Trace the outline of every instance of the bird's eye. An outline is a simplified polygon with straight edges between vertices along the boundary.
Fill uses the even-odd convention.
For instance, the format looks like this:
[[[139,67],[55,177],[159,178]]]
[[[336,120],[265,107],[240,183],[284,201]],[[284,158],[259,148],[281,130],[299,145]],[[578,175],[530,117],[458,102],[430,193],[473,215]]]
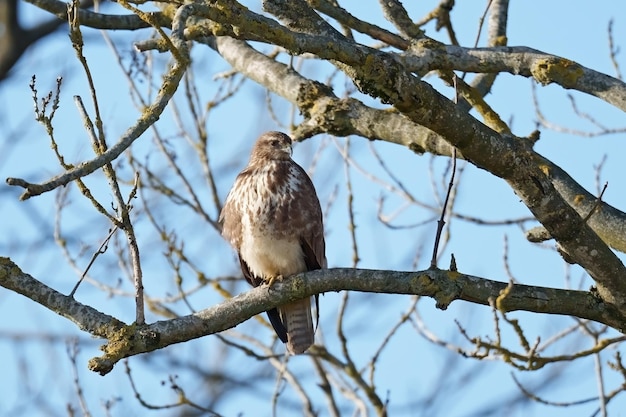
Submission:
[[[280,143],[278,140],[272,140],[271,143],[272,146],[275,147],[279,147]]]

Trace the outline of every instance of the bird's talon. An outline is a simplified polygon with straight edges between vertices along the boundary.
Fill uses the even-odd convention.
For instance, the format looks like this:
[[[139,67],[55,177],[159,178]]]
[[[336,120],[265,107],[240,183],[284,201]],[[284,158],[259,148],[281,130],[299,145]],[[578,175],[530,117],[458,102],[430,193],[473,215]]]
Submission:
[[[266,283],[268,286],[268,288],[271,288],[276,281],[282,281],[283,277],[282,275],[278,275],[278,276],[268,278],[266,282]]]

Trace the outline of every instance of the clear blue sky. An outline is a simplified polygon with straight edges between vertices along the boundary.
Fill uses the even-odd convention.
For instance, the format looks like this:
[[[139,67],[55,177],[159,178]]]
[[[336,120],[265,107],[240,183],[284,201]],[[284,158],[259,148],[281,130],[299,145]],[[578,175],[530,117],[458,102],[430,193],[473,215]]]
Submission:
[[[111,415],[147,415],[132,397],[122,363],[104,378],[85,369],[88,359],[97,355],[100,342],[81,332],[70,322],[15,294],[0,289],[0,367],[5,385],[0,403],[0,414],[25,412],[28,416],[63,415],[66,402],[73,396],[71,365],[62,340],[40,340],[50,333],[81,340],[77,363],[78,375],[94,415],[105,415],[101,402],[123,395],[123,400],[115,405]],[[55,86],[56,76],[63,75],[62,105],[56,116],[55,133],[67,156],[76,162],[93,155],[71,96],[89,97],[85,79],[70,49],[66,34],[61,31],[29,51],[18,64],[10,81],[0,84],[0,174],[40,182],[60,172],[42,127],[33,122],[31,93],[27,87],[32,74],[36,74],[40,97]],[[379,393],[389,391],[391,404],[422,400],[434,390],[443,374],[452,379],[468,376],[463,390],[447,393],[447,416],[468,416],[490,403],[506,402],[513,386],[508,365],[457,358],[424,340],[407,325],[381,360],[377,370]],[[527,46],[571,59],[603,73],[614,75],[608,52],[607,24],[613,17],[616,42],[626,39],[626,5],[609,1],[557,1],[511,1],[508,44]],[[453,251],[462,272],[507,281],[503,265],[503,238],[508,237],[510,268],[517,279],[525,284],[564,287],[565,266],[552,250],[527,243],[518,227],[481,227],[453,219],[452,236],[444,260]],[[0,256],[11,256],[23,269],[61,292],[69,292],[77,276],[54,245],[55,197],[53,193],[18,203],[19,190],[1,185]],[[375,222],[376,202],[384,191],[352,168],[361,268],[411,270],[412,254],[423,248],[418,269],[427,268],[435,223],[402,232],[392,231]],[[223,173],[218,183],[222,199],[245,160],[253,140],[261,131],[279,128],[268,114],[262,90],[249,81],[240,97],[215,111],[208,121],[217,171]],[[625,134],[586,138],[544,130],[536,149],[568,171],[580,183],[595,193],[595,167],[606,156],[601,182],[610,182],[604,200],[619,208],[626,208],[626,198],[622,190]],[[128,97],[128,86],[98,31],[86,31],[86,52],[98,89],[104,122],[111,144],[138,116]],[[336,151],[327,151],[312,176],[324,207],[337,189],[337,195],[326,222],[329,267],[351,266],[351,247],[347,228],[345,178]],[[457,207],[459,213],[496,220],[529,215],[527,211],[504,182],[468,165],[461,178]],[[409,297],[353,294],[347,323],[357,358],[366,359],[386,330],[410,304]],[[514,133],[525,136],[537,127],[528,78],[501,75],[487,100],[505,121],[511,120]],[[441,336],[462,344],[454,320],[459,320],[473,335],[488,336],[494,331],[490,310],[457,302],[444,312],[435,309],[433,300],[425,299],[418,305],[425,322]],[[173,392],[159,382],[174,373],[192,396],[206,388],[158,355],[130,359],[143,393],[156,404],[174,400]],[[185,218],[183,211],[171,214],[172,221],[188,246],[198,246],[197,256],[205,255],[206,274],[238,274],[232,251],[210,231],[199,233],[197,224]],[[418,157],[404,149],[389,144],[375,144],[378,151],[417,197],[434,205],[429,174],[430,156]],[[74,251],[82,244],[98,245],[109,226],[72,193],[72,204],[62,225]],[[544,392],[549,400],[564,402],[598,395],[592,358],[567,366],[567,380]],[[593,132],[597,128],[573,113],[564,90],[550,86],[537,88],[543,111],[553,122]],[[182,360],[210,364],[213,368],[240,366],[234,362],[221,363],[211,336],[167,349]],[[174,288],[162,274],[164,262],[154,244],[140,235],[148,292],[163,295]],[[485,2],[458,1],[452,19],[463,46],[472,46]],[[212,50],[195,46],[196,74],[206,99],[215,91],[214,74],[229,68]],[[79,291],[79,299],[131,323],[134,314],[130,298],[109,299],[88,283]],[[266,398],[274,389],[273,382],[259,394],[231,400],[223,415],[272,415]],[[591,114],[608,127],[624,127],[624,114],[595,98],[572,92],[582,111]],[[511,316],[521,319],[531,341],[573,323],[572,319],[519,313]],[[337,346],[333,331],[339,294],[322,296],[322,329],[330,349]],[[355,160],[387,181],[385,173],[377,167],[364,140],[352,139]],[[382,21],[378,3],[349,0],[341,4],[364,19]],[[591,415],[594,405],[566,409],[530,406],[522,415]],[[308,168],[314,152],[323,144],[334,146],[327,138],[316,138],[296,146],[294,158]],[[113,260],[112,250],[95,270],[100,280],[112,283],[123,275],[118,271],[104,268]],[[144,39],[148,32],[111,34],[125,57],[133,40]],[[535,373],[516,373],[517,378],[531,386],[549,380],[554,367]],[[432,214],[411,207],[397,219],[400,224],[425,221]],[[178,131],[167,109],[158,129],[174,141]],[[195,307],[202,310],[218,300],[202,291],[190,298]],[[105,182],[100,175],[90,182],[103,201],[109,201]],[[416,19],[437,2],[429,1],[407,6]],[[149,132],[135,145],[138,152],[148,151],[153,144]],[[626,409],[624,394],[609,405],[615,416]],[[309,359],[295,358],[295,368],[306,375],[311,372]],[[607,392],[621,382],[612,371],[605,371]],[[396,408],[394,415],[422,415],[423,408]],[[26,21],[34,21],[44,16],[25,4]],[[437,176],[443,173],[447,160],[437,158],[433,164]],[[429,25],[426,34],[447,42],[446,36]],[[579,269],[571,268],[572,285],[577,286],[583,275]],[[25,337],[17,351],[9,339],[15,333]],[[400,201],[389,195],[387,208],[390,213]],[[289,108],[275,98],[278,112]],[[515,336],[509,334],[509,342],[517,349]],[[169,409],[151,415],[171,415]],[[251,9],[259,10],[258,2],[250,2]],[[617,59],[626,68],[622,52]],[[138,219],[139,231],[147,223]],[[42,405],[36,414],[32,403]],[[236,330],[250,329],[248,322]],[[40,393],[33,399],[24,393]],[[27,363],[28,377],[21,373]],[[212,247],[200,251],[208,241]]]

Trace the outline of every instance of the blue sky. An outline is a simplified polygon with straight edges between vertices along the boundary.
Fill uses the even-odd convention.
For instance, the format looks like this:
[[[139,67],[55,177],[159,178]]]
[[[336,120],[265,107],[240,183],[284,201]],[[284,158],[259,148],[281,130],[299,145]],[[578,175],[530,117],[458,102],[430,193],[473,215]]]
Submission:
[[[75,398],[74,387],[65,383],[74,377],[64,342],[45,340],[45,336],[76,337],[82,342],[75,366],[94,415],[106,415],[102,402],[123,396],[113,407],[112,415],[143,415],[132,395],[121,363],[105,378],[86,370],[87,359],[97,355],[100,342],[89,337],[66,320],[15,294],[0,290],[0,315],[6,318],[0,325],[0,365],[9,383],[0,406],[0,414],[62,415],[66,402]],[[56,76],[64,76],[61,105],[56,117],[55,135],[69,158],[77,162],[93,154],[71,97],[77,94],[88,100],[86,81],[62,31],[26,52],[8,82],[0,84],[0,102],[7,103],[0,115],[0,174],[39,182],[60,172],[44,131],[32,118],[32,98],[27,84],[35,73],[40,97],[55,86]],[[447,393],[445,411],[448,416],[478,415],[483,407],[506,400],[512,389],[511,367],[496,361],[457,360],[444,349],[424,340],[411,326],[404,326],[382,357],[377,372],[379,393],[387,392],[396,415],[428,415],[425,401],[444,375],[452,380],[466,376],[462,390]],[[568,58],[594,69],[614,76],[609,56],[607,23],[614,18],[615,40],[626,39],[625,5],[607,1],[586,2],[561,0],[549,2],[512,2],[509,12],[509,46],[523,45]],[[592,284],[578,267],[566,267],[549,245],[537,246],[526,241],[519,227],[485,227],[453,219],[449,221],[451,239],[442,258],[442,267],[453,252],[462,272],[503,281],[508,279],[503,266],[504,242],[507,238],[511,273],[522,283],[564,288],[567,273],[573,286]],[[27,272],[61,292],[69,292],[77,277],[53,242],[56,196],[52,193],[18,203],[19,190],[2,185],[0,203],[4,219],[0,225],[0,255],[9,256]],[[384,194],[388,212],[393,212],[402,202],[352,168],[359,251],[362,268],[410,270],[417,252],[422,252],[416,268],[427,269],[436,222],[406,231],[393,231],[376,222],[377,200]],[[238,170],[244,166],[252,142],[261,131],[285,128],[275,123],[268,112],[263,90],[249,80],[238,98],[216,109],[207,122],[220,193],[223,199]],[[543,129],[535,149],[565,169],[592,193],[596,188],[596,166],[606,157],[599,182],[609,182],[604,200],[619,208],[626,207],[621,185],[623,174],[624,134],[584,138]],[[352,252],[347,225],[345,174],[333,138],[317,137],[295,147],[294,158],[308,169],[318,150],[324,149],[312,175],[323,207],[330,205],[326,222],[329,267],[351,266]],[[157,404],[176,399],[165,382],[170,374],[193,395],[200,398],[205,386],[170,361],[173,357],[219,369],[233,370],[242,365],[234,357],[220,363],[219,345],[211,336],[166,349],[167,356],[152,354],[129,360],[144,395]],[[128,86],[99,32],[86,30],[86,54],[94,75],[109,142],[113,143],[139,115],[128,96]],[[364,364],[382,335],[412,303],[409,297],[352,293],[346,323],[355,357]],[[456,209],[460,213],[495,220],[527,216],[528,211],[504,182],[468,165],[460,176]],[[238,265],[231,250],[216,234],[180,208],[170,207],[163,216],[184,240],[208,275],[238,274]],[[489,309],[455,301],[446,312],[435,309],[434,300],[422,299],[418,306],[425,323],[440,336],[471,349],[458,335],[456,319],[474,336],[493,335],[493,320]],[[373,145],[417,198],[435,205],[431,181],[439,181],[448,160],[415,155],[394,145],[377,143]],[[526,135],[537,127],[529,79],[502,74],[487,99],[504,120],[510,120],[515,134]],[[109,226],[73,191],[62,227],[73,254],[88,253],[105,237]],[[597,395],[593,359],[588,357],[564,369],[564,379],[543,393],[553,401],[570,401]],[[137,220],[148,292],[162,297],[175,290],[158,247],[144,217]],[[553,122],[590,131],[596,128],[573,112],[565,90],[555,86],[536,87],[543,113]],[[197,45],[194,49],[195,76],[204,99],[210,98],[218,86],[213,74],[228,70],[228,65],[210,50]],[[79,299],[130,323],[135,315],[130,297],[109,297],[87,282],[78,292]],[[452,19],[463,46],[472,46],[485,2],[458,1]],[[220,411],[227,415],[271,415],[267,397],[275,389],[272,382],[258,393],[232,399]],[[624,127],[624,113],[594,98],[571,92],[580,108],[611,128]],[[571,319],[516,313],[530,338],[546,337],[574,323]],[[322,296],[321,331],[330,350],[338,347],[334,327],[340,293]],[[353,160],[385,181],[391,181],[372,156],[366,141],[352,138]],[[530,405],[511,415],[592,415],[594,404],[571,408],[552,408]],[[122,271],[111,269],[116,256],[110,249],[94,268],[94,278],[110,284],[123,278]],[[193,158],[193,154],[180,144],[171,113],[167,109],[157,128],[172,141],[180,158]],[[341,2],[361,18],[382,22],[378,2]],[[136,153],[148,156],[154,170],[163,168],[148,131],[134,146]],[[149,36],[147,32],[110,34],[127,60],[132,42]],[[433,216],[426,210],[411,206],[396,219],[399,224],[422,222]],[[546,380],[558,365],[536,373],[514,373],[528,387]],[[195,309],[202,309],[220,301],[207,290],[189,297]],[[101,201],[110,201],[109,192],[101,173],[88,180]],[[413,18],[421,17],[436,1],[406,3]],[[308,358],[294,358],[294,369],[307,377],[312,373]],[[289,107],[275,96],[271,99],[282,122],[288,121]],[[624,394],[609,405],[613,416],[626,409]],[[613,371],[605,370],[607,392],[621,382]],[[564,352],[569,343],[591,343],[588,339],[573,337],[550,353]],[[328,67],[306,62],[304,72],[313,75]],[[42,17],[29,6],[23,6],[28,22]],[[431,24],[426,27],[427,35],[448,42]],[[450,97],[451,91],[431,76],[426,79]],[[185,167],[194,179],[202,178],[196,163]],[[17,350],[7,339],[16,333],[24,337]],[[250,320],[235,330],[250,331],[257,322]],[[513,348],[518,348],[516,338],[509,330],[507,339]],[[208,191],[200,195],[208,206],[210,199]],[[176,305],[176,312],[188,314],[184,306]],[[84,267],[88,255],[79,258],[79,266]],[[258,2],[249,2],[252,10],[259,10]],[[171,409],[153,413],[171,416]],[[609,349],[602,359],[609,359],[614,350]],[[622,52],[617,61],[625,65]]]

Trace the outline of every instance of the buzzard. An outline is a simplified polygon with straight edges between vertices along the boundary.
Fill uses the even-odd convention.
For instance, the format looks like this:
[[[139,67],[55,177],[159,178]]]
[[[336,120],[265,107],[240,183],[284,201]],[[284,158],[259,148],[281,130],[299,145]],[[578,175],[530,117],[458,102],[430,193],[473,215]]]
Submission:
[[[321,207],[312,182],[304,170],[292,160],[292,140],[288,135],[278,132],[267,132],[259,137],[253,148],[248,165],[237,177],[220,214],[220,221],[223,225],[222,234],[237,251],[243,275],[250,284],[256,287],[264,283],[270,285],[277,279],[306,271],[326,268],[325,246]],[[285,343],[289,352],[300,355],[314,343],[314,333],[311,309],[311,297],[267,311],[269,319],[279,338]]]

